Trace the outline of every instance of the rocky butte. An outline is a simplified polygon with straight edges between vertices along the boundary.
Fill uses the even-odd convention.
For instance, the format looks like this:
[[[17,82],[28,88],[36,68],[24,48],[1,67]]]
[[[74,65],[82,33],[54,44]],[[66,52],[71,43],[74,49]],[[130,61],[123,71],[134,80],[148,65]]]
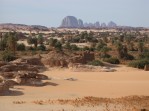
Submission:
[[[98,21],[94,23],[83,23],[83,20],[79,19],[75,18],[77,17],[71,16],[66,16],[62,21],[60,27],[63,28],[116,28],[117,26],[117,24],[112,21],[111,20],[108,24],[104,23],[101,23]]]

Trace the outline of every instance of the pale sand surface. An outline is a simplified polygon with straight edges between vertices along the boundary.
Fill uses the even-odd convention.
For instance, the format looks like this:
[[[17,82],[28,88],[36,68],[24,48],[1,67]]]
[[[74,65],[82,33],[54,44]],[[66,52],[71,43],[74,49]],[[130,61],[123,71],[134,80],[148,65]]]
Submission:
[[[14,94],[16,95],[12,96],[0,96],[0,111],[53,111],[61,111],[64,109],[68,111],[74,110],[77,111],[92,111],[96,110],[96,107],[93,108],[84,106],[85,107],[75,107],[69,104],[63,105],[56,104],[52,105],[39,105],[32,103],[32,101],[41,100],[46,100],[51,99],[55,100],[60,98],[61,99],[73,99],[79,97],[90,96],[106,98],[117,98],[121,97],[134,95],[141,96],[149,96],[149,72],[147,72],[123,66],[120,66],[118,71],[116,72],[73,72],[68,69],[58,69],[54,68],[44,72],[44,74],[50,76],[48,77],[53,79],[46,82],[50,82],[49,85],[42,87],[20,86],[15,86],[14,90],[21,91]],[[27,103],[21,104],[13,104],[14,101],[24,101]],[[74,78],[78,80],[76,81],[69,81],[64,79],[66,78]],[[101,111],[102,111],[102,107],[97,107],[97,109],[101,109]]]

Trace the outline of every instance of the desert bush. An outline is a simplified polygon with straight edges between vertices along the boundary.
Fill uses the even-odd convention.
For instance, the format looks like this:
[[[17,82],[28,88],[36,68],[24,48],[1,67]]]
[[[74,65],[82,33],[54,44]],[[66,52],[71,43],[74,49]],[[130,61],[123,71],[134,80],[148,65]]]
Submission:
[[[136,68],[143,69],[145,65],[149,64],[149,59],[142,59],[140,60],[135,60],[129,63],[128,66]]]
[[[24,44],[22,42],[21,44],[17,44],[17,50],[20,51],[25,51],[25,47],[26,48]]]
[[[92,47],[88,47],[86,46],[81,49],[84,51],[88,51],[86,50],[90,51],[94,51],[96,49]]]
[[[102,58],[110,58],[112,56],[108,54],[100,54],[99,57]]]
[[[30,46],[26,48],[28,51],[32,51],[36,49],[35,48],[31,46]]]
[[[80,48],[76,45],[75,44],[71,45],[71,50],[74,51],[78,51],[79,49]]]
[[[12,52],[8,51],[4,51],[2,54],[2,59],[3,61],[7,61],[7,62],[15,60],[16,58]]]
[[[139,55],[139,59],[147,59],[148,58],[149,60],[149,51],[145,51],[147,52],[144,52],[140,54]]]
[[[37,47],[37,50],[45,51],[46,49],[46,48],[42,43],[41,45]]]
[[[93,61],[88,62],[88,65],[99,66],[103,66],[104,65],[101,61],[97,60],[93,60]]]
[[[118,58],[112,57],[111,58],[107,58],[103,59],[104,61],[112,64],[119,64],[120,62]]]
[[[124,55],[126,56],[122,58],[125,60],[134,60],[134,56],[133,56],[129,54],[128,54],[126,55]]]

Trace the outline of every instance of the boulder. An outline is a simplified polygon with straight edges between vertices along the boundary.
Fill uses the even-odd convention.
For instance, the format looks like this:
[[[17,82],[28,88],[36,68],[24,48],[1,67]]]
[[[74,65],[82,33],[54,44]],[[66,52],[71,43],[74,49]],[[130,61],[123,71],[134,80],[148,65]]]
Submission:
[[[19,73],[15,78],[15,80],[18,84],[23,85],[36,85],[36,84],[37,83],[40,83],[41,85],[42,81],[40,80],[47,80],[48,78],[48,76],[40,74],[38,74],[35,72],[30,72],[20,71]],[[37,85],[38,85],[40,84],[38,84]]]
[[[10,63],[10,64],[2,66],[0,71],[3,72],[12,72],[16,71],[14,72],[21,71],[31,71],[40,72],[38,71],[44,67],[40,66],[33,65],[25,64],[14,64]]]
[[[20,58],[13,61],[10,63],[17,64],[24,64],[33,65],[37,65],[42,66],[43,64],[41,62],[41,57],[30,57],[26,58]]]
[[[1,84],[4,80],[4,77],[0,76],[0,82]]]
[[[40,74],[36,74],[36,77],[37,79],[46,80],[48,79],[48,76]]]
[[[5,79],[1,82],[0,83],[0,96],[1,96],[9,94],[10,91],[9,88],[12,87],[17,84],[15,81],[11,80],[5,80]]]
[[[14,64],[7,64],[9,65],[5,65],[1,67],[1,68],[3,72],[8,72],[16,70],[16,65]]]
[[[14,80],[10,79],[5,79],[4,82],[8,87],[9,85],[9,88],[14,86],[19,84]]]
[[[10,79],[14,78],[16,73],[18,72],[4,72],[0,74],[2,76],[5,78]]]
[[[31,78],[27,80],[27,84],[33,86],[44,86],[44,83],[39,79]]]

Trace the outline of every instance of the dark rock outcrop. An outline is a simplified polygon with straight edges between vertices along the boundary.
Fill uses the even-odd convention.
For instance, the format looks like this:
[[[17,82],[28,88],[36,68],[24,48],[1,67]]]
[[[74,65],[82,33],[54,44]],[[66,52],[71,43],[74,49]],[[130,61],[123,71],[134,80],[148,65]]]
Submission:
[[[77,18],[73,16],[68,16],[63,19],[60,27],[67,28],[78,28],[79,26]]]
[[[0,76],[1,76],[7,80],[12,81],[17,81],[15,82],[19,84],[17,85],[26,85],[41,86],[45,84],[41,81],[44,80],[48,79],[48,76],[41,74],[39,74],[40,71],[44,69],[44,67],[42,63],[41,62],[40,58],[36,58],[32,57],[33,58],[21,58],[5,64],[1,65],[0,70]]]
[[[17,72],[19,73],[15,75],[15,79],[19,85],[28,85],[37,86],[41,86],[45,84],[41,81],[43,80],[47,80],[48,78],[48,76],[40,74],[38,74],[34,72],[24,71],[20,72]]]
[[[111,21],[106,25],[106,23],[101,23],[101,25],[98,21],[94,23],[83,23],[83,20],[79,19],[77,21],[77,18],[73,16],[66,16],[62,21],[61,26],[59,27],[64,28],[113,28],[117,27],[117,24]]]

